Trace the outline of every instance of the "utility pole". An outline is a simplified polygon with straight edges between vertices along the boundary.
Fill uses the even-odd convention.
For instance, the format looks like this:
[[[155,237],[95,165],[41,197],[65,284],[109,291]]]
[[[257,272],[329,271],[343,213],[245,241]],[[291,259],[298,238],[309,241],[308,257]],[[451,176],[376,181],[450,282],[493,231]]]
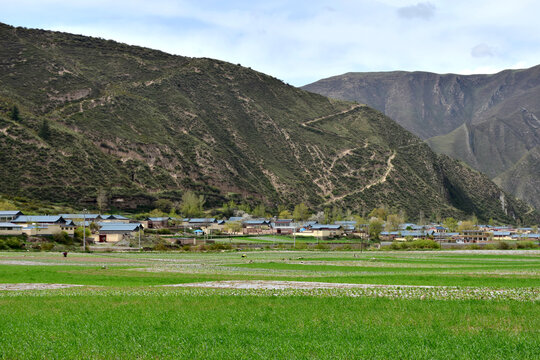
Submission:
[[[86,213],[87,209],[83,209],[83,252],[86,251],[86,235],[85,237],[86,231]]]
[[[138,235],[139,245],[139,251],[141,251],[141,226],[139,223],[139,231]]]

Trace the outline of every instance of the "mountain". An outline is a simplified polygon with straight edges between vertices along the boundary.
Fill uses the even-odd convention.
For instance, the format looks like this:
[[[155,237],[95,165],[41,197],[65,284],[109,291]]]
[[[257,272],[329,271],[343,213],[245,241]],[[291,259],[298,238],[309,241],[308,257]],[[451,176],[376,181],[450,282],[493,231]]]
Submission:
[[[315,209],[336,205],[358,211],[384,204],[403,209],[412,219],[420,213],[462,217],[473,213],[482,219],[538,221],[539,215],[501,190],[485,176],[445,156],[438,156],[421,140],[381,113],[369,107],[331,99],[290,86],[277,79],[241,66],[211,59],[176,56],[157,51],[84,36],[0,25],[0,182],[0,194],[74,203],[78,206],[93,206],[99,194],[105,194],[111,208],[145,208],[158,198],[180,199],[183,191],[190,189],[206,196],[209,205],[220,205],[225,199],[238,198],[252,203],[263,202],[269,205],[306,203]]]
[[[520,173],[522,178],[498,182],[506,190],[540,209],[538,190],[528,191],[530,183],[528,179],[538,177],[539,173],[533,171],[540,167],[537,156],[530,156],[527,164],[532,165],[526,168],[517,162],[540,145],[540,65],[529,69],[519,70],[508,70],[492,75],[474,75],[438,74],[423,72],[350,73],[321,80],[303,87],[303,89],[334,98],[364,103],[381,111],[409,130],[426,140],[434,150],[464,161],[476,169],[486,173],[493,180],[504,174]]]

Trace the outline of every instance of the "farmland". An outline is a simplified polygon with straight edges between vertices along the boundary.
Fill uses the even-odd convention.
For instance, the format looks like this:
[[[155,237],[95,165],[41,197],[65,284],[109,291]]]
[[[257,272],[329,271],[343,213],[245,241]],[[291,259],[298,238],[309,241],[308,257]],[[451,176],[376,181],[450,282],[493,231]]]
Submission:
[[[231,358],[421,358],[476,359],[538,358],[540,354],[540,251],[491,251],[401,252],[253,251],[212,253],[69,254],[67,259],[56,253],[4,252],[0,256],[0,358],[18,359],[49,358]],[[47,289],[45,284],[84,285],[60,289]]]

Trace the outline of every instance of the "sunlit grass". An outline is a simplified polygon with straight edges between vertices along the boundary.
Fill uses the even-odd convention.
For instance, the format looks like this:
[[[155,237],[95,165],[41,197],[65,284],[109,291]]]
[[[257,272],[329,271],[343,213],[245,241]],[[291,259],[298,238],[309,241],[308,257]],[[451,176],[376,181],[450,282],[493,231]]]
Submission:
[[[0,253],[0,283],[59,283],[88,285],[84,287],[56,290],[0,291],[0,359],[176,359],[180,358],[245,359],[367,358],[374,359],[540,359],[540,279],[540,257],[537,252],[479,255],[467,253],[432,252],[393,253],[254,251],[216,253],[69,254],[67,259],[56,253]],[[321,282],[402,285],[440,285],[432,288],[393,287],[330,289],[239,290],[165,287],[161,285],[226,280],[291,280]]]
[[[249,358],[261,359],[272,358],[353,358],[464,359],[469,358],[502,359],[514,358],[531,359],[538,357],[539,317],[530,316],[540,311],[538,303],[506,301],[489,302],[478,300],[461,301],[415,300],[398,300],[364,297],[360,298],[308,296],[235,296],[222,292],[199,295],[186,292],[141,292],[130,296],[112,291],[98,296],[80,291],[78,296],[61,295],[0,297],[0,334],[0,358],[100,358],[205,358],[226,359]]]

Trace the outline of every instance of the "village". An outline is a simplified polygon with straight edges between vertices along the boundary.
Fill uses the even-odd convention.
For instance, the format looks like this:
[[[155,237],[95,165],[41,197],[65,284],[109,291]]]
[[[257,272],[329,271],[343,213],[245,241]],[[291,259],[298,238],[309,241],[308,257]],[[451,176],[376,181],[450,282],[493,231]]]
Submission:
[[[269,218],[255,218],[246,214],[226,219],[204,218],[147,217],[143,220],[136,220],[122,215],[112,214],[107,215],[88,213],[48,215],[27,215],[20,211],[0,211],[0,239],[11,236],[19,237],[50,238],[60,234],[71,237],[75,237],[77,229],[81,230],[84,246],[104,244],[113,245],[128,242],[133,239],[135,244],[147,235],[160,236],[168,242],[183,245],[193,245],[199,243],[211,244],[225,238],[239,238],[249,242],[249,237],[264,239],[278,236],[282,239],[290,238],[290,242],[296,244],[296,239],[310,239],[316,243],[323,241],[330,243],[353,242],[372,245],[377,248],[386,245],[405,243],[418,240],[431,240],[437,243],[439,248],[450,248],[470,244],[482,246],[504,242],[510,246],[519,242],[530,242],[536,246],[540,241],[540,233],[536,227],[523,227],[474,224],[467,227],[450,228],[438,223],[431,223],[423,225],[412,223],[401,223],[391,230],[389,222],[380,222],[374,230],[374,223],[359,223],[354,220],[335,221],[331,224],[322,224],[317,221],[295,221],[291,219]]]

